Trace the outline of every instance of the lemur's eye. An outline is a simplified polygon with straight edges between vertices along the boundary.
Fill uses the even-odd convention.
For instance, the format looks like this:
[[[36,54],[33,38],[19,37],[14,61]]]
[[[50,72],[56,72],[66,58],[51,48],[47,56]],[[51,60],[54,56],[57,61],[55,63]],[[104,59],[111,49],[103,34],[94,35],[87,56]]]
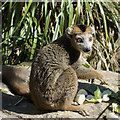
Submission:
[[[89,39],[90,43],[92,41],[92,37],[90,37]]]
[[[83,43],[83,39],[82,38],[78,38],[77,41],[79,43]]]

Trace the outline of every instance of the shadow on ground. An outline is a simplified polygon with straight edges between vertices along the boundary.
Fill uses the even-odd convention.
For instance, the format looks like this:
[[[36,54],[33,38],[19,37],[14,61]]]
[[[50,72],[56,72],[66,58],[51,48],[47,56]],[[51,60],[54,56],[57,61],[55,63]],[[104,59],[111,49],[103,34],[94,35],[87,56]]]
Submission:
[[[15,95],[17,96],[9,95],[11,94],[2,93],[2,108],[3,110],[7,110],[13,112],[21,114],[27,114],[36,115],[34,114],[38,115],[36,114],[42,114],[47,113],[45,111],[41,111],[37,109],[35,105],[33,103],[26,99],[24,99],[19,103],[16,105],[15,105],[22,97]]]
[[[16,105],[15,105],[21,98],[21,97],[16,95],[16,96],[4,93],[2,93],[2,109],[5,110],[6,110],[20,114],[27,114],[32,115],[43,114],[47,113],[46,111],[42,111],[38,110],[34,104],[30,101],[26,99],[24,99],[19,103]],[[80,89],[85,89],[88,93],[93,94],[94,94],[95,89],[97,88],[96,85],[95,84],[83,83],[79,83],[78,87],[78,91]],[[99,86],[100,89],[104,91],[104,90],[109,89],[102,86],[98,85],[97,86]],[[48,112],[50,113],[49,110]]]

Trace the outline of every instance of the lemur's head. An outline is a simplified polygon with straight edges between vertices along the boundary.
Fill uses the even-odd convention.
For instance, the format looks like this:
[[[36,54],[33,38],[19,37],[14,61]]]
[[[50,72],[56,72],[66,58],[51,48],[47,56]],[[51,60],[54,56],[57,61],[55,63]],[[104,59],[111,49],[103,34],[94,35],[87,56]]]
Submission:
[[[78,25],[80,24],[76,25],[72,25],[72,26],[67,28],[66,30],[66,34],[69,39],[70,37],[71,42],[73,47],[79,51],[89,52],[92,48],[93,40],[92,30],[91,27],[88,27],[84,25]]]

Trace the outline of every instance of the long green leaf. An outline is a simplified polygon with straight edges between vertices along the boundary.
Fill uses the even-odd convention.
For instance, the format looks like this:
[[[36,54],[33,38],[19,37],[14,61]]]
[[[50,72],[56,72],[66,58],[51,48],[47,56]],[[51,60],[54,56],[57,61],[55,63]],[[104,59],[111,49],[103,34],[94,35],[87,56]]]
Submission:
[[[14,31],[13,34],[15,33],[23,21],[30,7],[32,3],[32,0],[30,0],[27,8],[24,15],[23,16],[20,22]]]
[[[49,13],[46,18],[45,25],[45,29],[44,32],[46,38],[47,35],[49,26],[51,13],[51,9],[49,12]]]
[[[106,41],[108,41],[108,37],[109,39],[108,34],[107,26],[106,17],[105,19],[106,15],[105,16],[103,8],[100,2],[98,0],[98,3],[100,10],[101,13],[103,18],[105,30],[106,36]]]
[[[71,1],[72,0],[70,0],[68,8],[69,10],[68,9],[69,19],[69,26],[71,26],[73,21],[73,5]]]

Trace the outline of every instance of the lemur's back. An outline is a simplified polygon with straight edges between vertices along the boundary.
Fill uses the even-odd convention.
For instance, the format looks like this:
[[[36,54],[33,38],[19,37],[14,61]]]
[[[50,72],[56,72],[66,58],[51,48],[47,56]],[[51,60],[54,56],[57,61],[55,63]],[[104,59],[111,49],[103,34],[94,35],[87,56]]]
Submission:
[[[77,54],[71,55],[71,53],[75,51],[71,44],[70,45],[70,41],[65,35],[63,36],[54,42],[44,47],[43,48],[37,56],[34,62],[33,63],[31,74],[30,83],[31,92],[33,100],[35,101],[36,105],[38,105],[43,109],[47,109],[52,110],[52,109],[56,110],[58,109],[59,111],[62,106],[64,110],[64,106],[61,105],[65,102],[71,104],[77,90],[77,76],[75,72],[70,65],[75,59],[73,58],[77,58],[75,56],[79,57],[79,51]],[[69,101],[70,99],[70,103]]]

